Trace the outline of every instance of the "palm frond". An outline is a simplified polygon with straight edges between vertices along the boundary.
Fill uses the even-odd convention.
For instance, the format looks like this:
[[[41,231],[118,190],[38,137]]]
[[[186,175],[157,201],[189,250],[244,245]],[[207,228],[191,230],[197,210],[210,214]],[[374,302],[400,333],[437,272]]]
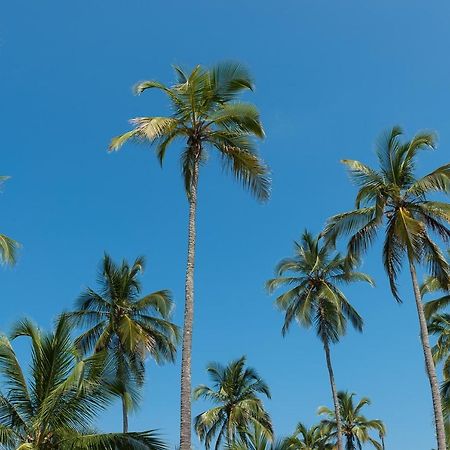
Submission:
[[[70,435],[63,438],[62,443],[63,447],[72,450],[113,450],[119,448],[122,450],[167,450],[168,446],[159,438],[155,431],[147,431],[145,432],[115,433],[101,434],[81,434],[76,436]]]
[[[438,168],[413,183],[408,189],[407,193],[416,196],[421,196],[427,193],[432,192],[439,192],[450,193],[450,163]]]
[[[231,171],[237,180],[242,183],[244,187],[249,189],[259,201],[265,201],[269,198],[270,192],[270,181],[268,168],[257,155],[241,146],[236,146],[234,136],[228,139],[218,143],[216,146],[219,150],[222,156],[223,165],[225,169]],[[241,135],[238,145],[242,142],[243,137]]]
[[[0,234],[0,261],[6,264],[12,265],[16,263],[17,257],[17,251],[20,247],[19,243],[13,239],[3,234]]]

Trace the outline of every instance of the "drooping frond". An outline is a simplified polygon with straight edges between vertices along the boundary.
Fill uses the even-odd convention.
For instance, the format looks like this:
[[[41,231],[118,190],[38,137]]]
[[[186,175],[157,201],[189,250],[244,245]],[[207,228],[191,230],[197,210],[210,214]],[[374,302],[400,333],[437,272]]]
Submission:
[[[269,198],[270,192],[270,180],[267,166],[263,163],[257,155],[251,151],[244,148],[242,146],[228,145],[228,143],[235,144],[234,136],[228,136],[228,139],[217,144],[217,147],[220,151],[222,158],[224,168],[232,172],[235,177],[244,187],[249,189],[259,201],[265,201]],[[244,139],[241,135],[240,140]]]
[[[324,240],[335,243],[337,238],[341,236],[341,235],[352,234],[359,231],[363,227],[375,219],[376,206],[362,208],[351,211],[335,215],[328,219],[327,223],[323,232]]]

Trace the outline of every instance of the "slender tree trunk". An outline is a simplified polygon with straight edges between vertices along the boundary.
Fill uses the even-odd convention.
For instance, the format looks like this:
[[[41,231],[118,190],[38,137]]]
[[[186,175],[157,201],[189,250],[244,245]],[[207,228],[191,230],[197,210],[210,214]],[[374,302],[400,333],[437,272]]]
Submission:
[[[122,407],[123,425],[123,433],[127,433],[128,431],[128,414],[126,402],[125,394],[121,396],[122,403]]]
[[[410,260],[409,266],[413,285],[416,304],[419,320],[420,330],[420,334],[425,360],[426,368],[431,390],[434,412],[435,424],[438,450],[446,450],[446,442],[445,431],[441,400],[436,372],[429,341],[429,337],[426,320],[423,308],[422,300],[415,267],[414,263]]]
[[[340,411],[339,402],[335,383],[334,374],[331,361],[329,345],[325,340],[324,347],[325,353],[331,388],[332,393],[335,412],[336,423],[337,431],[337,450],[343,450],[342,435],[342,427]]]
[[[193,317],[194,313],[194,278],[195,256],[196,230],[197,187],[198,183],[199,161],[198,158],[194,164],[189,201],[188,247],[186,274],[185,283],[185,298],[184,321],[182,349],[181,383],[180,436],[180,450],[191,450],[191,368],[192,346]]]

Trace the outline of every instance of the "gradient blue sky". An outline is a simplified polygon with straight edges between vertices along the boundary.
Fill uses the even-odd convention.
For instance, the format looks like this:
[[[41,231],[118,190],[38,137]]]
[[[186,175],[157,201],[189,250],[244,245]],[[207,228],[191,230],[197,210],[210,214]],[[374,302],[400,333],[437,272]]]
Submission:
[[[130,90],[135,81],[151,78],[171,82],[171,65],[209,64],[225,59],[236,59],[248,65],[255,77],[257,89],[251,99],[260,107],[267,135],[260,151],[273,170],[273,195],[268,205],[259,205],[229,177],[223,175],[214,157],[201,173],[199,202],[193,385],[207,381],[204,368],[209,361],[225,362],[244,354],[271,386],[273,399],[267,403],[279,437],[292,431],[299,420],[313,424],[318,406],[331,403],[323,350],[313,332],[295,329],[284,339],[280,335],[282,319],[262,287],[279,259],[290,254],[293,241],[306,226],[316,233],[330,214],[352,207],[354,191],[339,160],[346,157],[374,163],[373,142],[381,130],[400,123],[409,135],[422,128],[438,130],[440,146],[436,153],[423,154],[418,169],[422,172],[449,160],[450,136],[450,4],[446,1],[356,1],[287,0],[283,2],[246,0],[173,2],[127,0],[76,2],[15,0],[0,2],[1,174],[12,175],[1,196],[1,230],[24,244],[17,267],[0,272],[0,329],[7,330],[15,319],[27,315],[46,327],[61,309],[68,309],[85,285],[95,285],[97,264],[106,250],[116,258],[146,255],[149,264],[143,279],[145,290],[172,288],[177,305],[175,320],[181,324],[185,262],[187,206],[179,173],[178,147],[168,153],[164,170],[160,169],[150,149],[128,146],[118,155],[105,152],[110,137],[128,129],[127,118],[166,112],[165,98],[154,92],[135,98]],[[400,284],[405,303],[399,307],[390,295],[380,261],[379,246],[366,257],[363,268],[377,278],[377,289],[358,285],[347,292],[365,319],[364,335],[350,334],[332,351],[338,386],[373,399],[366,415],[383,419],[388,426],[387,449],[425,450],[433,446],[432,408],[419,341],[416,314],[406,273]],[[149,367],[142,410],[130,419],[132,429],[160,428],[170,443],[178,442],[179,363],[174,366]],[[109,431],[121,427],[119,406],[102,415],[99,426]],[[194,414],[206,405],[195,404]]]

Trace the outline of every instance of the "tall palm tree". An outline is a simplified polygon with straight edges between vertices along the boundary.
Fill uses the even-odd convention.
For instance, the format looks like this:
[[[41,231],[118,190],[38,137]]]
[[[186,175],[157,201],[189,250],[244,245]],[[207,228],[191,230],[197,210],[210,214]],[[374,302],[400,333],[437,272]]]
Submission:
[[[19,243],[11,238],[3,234],[0,234],[0,261],[6,264],[11,264],[11,265],[15,264],[16,260],[16,256],[17,250],[19,246]],[[0,187],[9,177],[7,176],[0,176]]]
[[[175,67],[176,81],[171,87],[156,81],[143,81],[134,88],[137,95],[148,89],[158,89],[167,95],[173,113],[167,117],[139,117],[131,120],[134,129],[113,139],[110,145],[110,150],[118,150],[126,141],[149,142],[155,145],[158,161],[162,164],[168,147],[178,139],[182,145],[181,159],[182,175],[189,204],[187,266],[185,282],[185,305],[182,352],[180,450],[191,450],[191,374],[192,340],[194,308],[194,275],[196,227],[197,193],[200,166],[206,162],[208,149],[216,149],[225,169],[229,171],[260,200],[267,200],[269,192],[268,170],[258,156],[255,149],[254,138],[264,138],[264,133],[257,108],[252,104],[236,101],[241,91],[253,90],[253,83],[249,74],[240,64],[230,63],[223,63],[209,69],[198,66],[189,74],[185,72],[179,67]]]
[[[342,431],[346,441],[346,450],[361,450],[364,443],[369,443],[378,450],[384,450],[384,438],[386,434],[385,426],[381,420],[375,419],[369,420],[361,414],[361,409],[365,406],[370,405],[370,400],[364,396],[355,406],[353,399],[355,394],[351,394],[341,391],[338,394],[342,424]],[[319,407],[318,414],[328,416],[321,422],[326,426],[333,430],[335,435],[337,427],[335,411],[326,407]],[[376,432],[380,441],[370,436],[370,432]]]
[[[349,320],[355,329],[362,331],[363,320],[349,302],[338,285],[361,281],[373,284],[372,279],[368,275],[354,270],[346,265],[346,259],[339,253],[334,251],[334,247],[329,241],[321,244],[318,237],[314,237],[306,230],[302,236],[300,242],[295,242],[295,255],[281,261],[275,269],[276,277],[267,282],[266,287],[270,293],[282,286],[288,289],[276,299],[277,307],[286,313],[282,333],[285,335],[294,319],[302,326],[307,328],[314,326],[317,334],[323,345],[325,353],[331,388],[336,414],[338,430],[337,434],[339,450],[343,450],[340,429],[340,420],[336,387],[330,352],[330,344],[337,343],[346,331],[347,320]]]
[[[207,371],[213,383],[212,388],[202,384],[194,389],[193,396],[195,400],[201,398],[213,402],[216,406],[198,415],[195,419],[195,429],[200,439],[204,442],[208,450],[213,439],[217,435],[215,449],[217,450],[222,442],[229,446],[236,442],[238,436],[242,443],[246,444],[248,439],[247,431],[253,426],[257,427],[260,433],[264,434],[265,438],[271,440],[273,435],[271,420],[263,405],[260,395],[270,398],[269,388],[254,369],[245,366],[246,361],[245,356],[231,362],[225,367],[216,363],[208,364]]]
[[[98,352],[106,350],[114,361],[115,373],[110,385],[122,399],[123,431],[128,432],[128,412],[139,401],[139,390],[144,380],[144,358],[148,356],[158,363],[174,360],[178,335],[178,327],[170,322],[172,308],[171,293],[166,290],[157,291],[141,297],[142,286],[137,276],[144,270],[145,262],[143,257],[137,258],[131,266],[125,260],[118,266],[105,253],[99,275],[100,290],[96,291],[89,287],[78,299],[75,311],[68,314],[73,324],[88,328],[75,342],[84,354],[90,351]]]
[[[331,450],[335,447],[330,441],[330,434],[328,428],[320,424],[314,425],[308,428],[304,424],[299,422],[294,433],[291,437],[286,438],[289,450]]]
[[[374,169],[358,161],[350,160],[342,161],[349,169],[351,178],[359,188],[356,198],[356,209],[336,215],[329,219],[325,232],[327,239],[333,241],[341,234],[352,234],[348,246],[350,259],[357,258],[365,252],[385,223],[385,237],[383,251],[383,261],[394,297],[400,302],[396,281],[406,255],[408,262],[419,320],[421,339],[433,402],[438,449],[446,450],[446,443],[439,388],[434,365],[416,270],[417,265],[426,264],[432,276],[444,285],[448,285],[449,267],[442,252],[430,236],[430,232],[434,232],[447,242],[450,238],[450,230],[446,227],[450,220],[450,207],[449,203],[428,200],[427,195],[434,192],[450,193],[450,164],[446,164],[418,179],[415,174],[416,157],[420,150],[435,148],[435,136],[429,133],[418,133],[411,141],[401,142],[402,129],[395,127],[380,139],[377,149],[379,168]]]
[[[77,356],[77,351],[70,337],[71,328],[67,317],[61,316],[56,322],[54,330],[48,333],[43,332],[27,319],[16,324],[10,339],[15,339],[20,336],[27,336],[31,342],[31,361],[26,370],[22,367],[12,346],[12,341],[4,336],[0,338],[0,375],[2,379],[2,392],[0,392],[0,448],[7,450],[75,450],[112,449],[117,448],[132,450],[163,450],[167,448],[156,436],[153,431],[138,433],[114,433],[102,434],[91,431],[94,419],[109,404],[110,396],[102,383],[105,370],[104,355],[100,354],[83,359]]]

